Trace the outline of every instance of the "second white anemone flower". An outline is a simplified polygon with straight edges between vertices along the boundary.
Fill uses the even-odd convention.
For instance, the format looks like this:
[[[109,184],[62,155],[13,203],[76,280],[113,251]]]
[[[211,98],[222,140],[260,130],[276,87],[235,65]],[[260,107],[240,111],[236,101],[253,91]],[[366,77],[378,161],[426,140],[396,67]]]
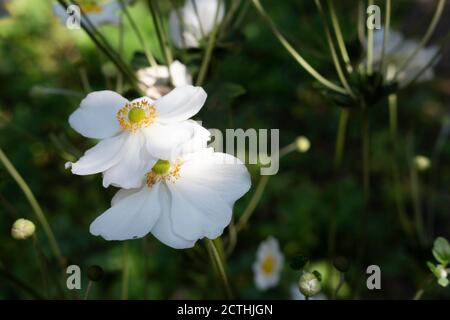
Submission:
[[[245,166],[236,158],[227,154],[213,152],[212,147],[197,152],[184,155],[174,161],[159,160],[147,174],[142,179],[146,182],[142,188],[118,191],[112,200],[112,206],[91,224],[90,231],[93,235],[99,235],[108,240],[125,240],[139,238],[151,233],[164,244],[177,249],[193,247],[196,241],[205,237],[214,239],[221,235],[225,227],[230,223],[234,202],[241,197],[249,190],[251,183],[249,174]]]
[[[65,164],[67,168],[71,168],[72,173],[80,175],[88,175],[103,172],[103,187],[112,185],[124,188],[139,188],[142,183],[142,176],[155,165],[158,159],[172,160],[178,157],[181,153],[205,148],[210,135],[209,131],[205,129],[194,121],[188,119],[195,115],[202,107],[206,99],[207,95],[201,87],[185,86],[176,88],[166,95],[154,101],[147,97],[144,97],[131,101],[112,91],[100,91],[89,94],[81,103],[79,108],[70,116],[69,121],[72,128],[85,137],[102,140],[90,149],[77,162]]]
[[[120,19],[117,13],[122,8],[120,2],[121,1],[110,1],[106,3],[99,3],[99,1],[93,0],[78,0],[77,2],[82,13],[84,13],[89,20],[95,27],[107,24],[118,25],[120,24]],[[68,14],[66,10],[61,4],[56,3],[53,8],[54,14],[60,19],[61,23],[65,25],[68,18],[69,18]],[[125,3],[129,1],[124,1]]]
[[[269,237],[259,245],[257,252],[257,258],[253,266],[254,275],[254,279],[256,287],[261,290],[266,290],[277,285],[279,281],[281,272],[284,264],[284,256],[280,250],[278,241],[274,237]]]
[[[174,44],[178,48],[198,48],[202,40],[210,35],[216,25],[220,24],[224,18],[225,10],[224,0],[187,0],[182,8],[172,10],[169,19],[170,34]]]
[[[388,71],[386,76],[388,79],[401,68],[403,64],[415,51],[419,45],[418,41],[404,38],[402,34],[394,30],[390,30],[388,38],[388,42],[385,49],[385,61],[388,67]],[[429,64],[436,54],[439,48],[435,46],[420,49],[417,53],[399,73],[397,77],[400,87],[402,87],[411,81],[421,71]],[[373,55],[374,63],[380,63],[382,55],[382,50],[384,38],[384,29],[381,29],[374,32],[374,42]],[[431,66],[425,70],[419,78],[418,81],[424,81],[431,80],[434,76],[433,66]]]
[[[192,84],[192,76],[189,72],[186,66],[177,60],[176,59],[169,67],[162,65],[153,66],[140,69],[137,72],[137,77],[139,81],[141,90],[144,91],[147,96],[154,99],[158,98],[170,91],[169,84],[172,83],[174,87],[178,87]]]

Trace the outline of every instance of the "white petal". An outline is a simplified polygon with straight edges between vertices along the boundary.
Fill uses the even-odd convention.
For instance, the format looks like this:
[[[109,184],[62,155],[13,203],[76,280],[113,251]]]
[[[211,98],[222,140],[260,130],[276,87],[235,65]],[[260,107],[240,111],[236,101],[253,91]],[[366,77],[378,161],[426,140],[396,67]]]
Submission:
[[[100,216],[91,224],[90,229],[91,234],[101,236],[107,240],[124,240],[140,238],[148,234],[158,219],[161,212],[161,208],[158,199],[158,195],[159,185],[155,185],[151,188],[143,188],[138,191],[127,196],[122,199]]]
[[[206,147],[209,136],[209,132],[194,121],[187,120],[180,123],[170,124],[162,124],[154,123],[144,130],[146,137],[146,147],[150,155],[159,159],[174,160],[184,153],[195,151]]]
[[[115,194],[111,200],[111,206],[114,206],[119,202],[125,198],[139,191],[141,189],[135,188],[133,189],[121,189],[117,192]]]
[[[188,86],[178,87],[174,89],[166,95],[156,100],[155,105],[158,113],[157,116],[157,121],[161,123],[177,122],[189,119],[190,118],[199,112],[206,100],[207,96],[206,92],[200,87],[195,87],[190,85]]]
[[[180,87],[193,84],[192,83],[192,77],[188,70],[186,66],[176,59],[170,66],[170,73],[174,87]]]
[[[230,222],[232,214],[232,208],[216,193],[207,187],[196,184],[192,181],[181,178],[174,183],[167,183],[168,187],[171,192],[171,216],[173,223],[173,229],[176,234],[188,240],[195,240],[207,237],[211,239],[215,239],[222,234],[223,230]]]
[[[189,48],[199,48],[199,41],[202,37],[201,31],[199,25],[199,21],[194,12],[187,11],[183,8],[179,8],[176,10],[172,10],[169,17],[169,29],[171,38],[176,48],[182,49]],[[179,18],[181,16],[182,20],[181,22]]]
[[[125,132],[114,137],[105,139],[90,149],[86,151],[84,155],[75,163],[69,163],[71,168],[72,173],[79,175],[86,175],[98,173],[105,171],[117,164],[121,159],[123,155],[122,151],[128,135]]]
[[[219,24],[223,20],[225,11],[224,4],[223,0],[187,0],[185,6],[185,10],[194,14],[196,18],[200,20],[201,30],[204,34],[204,36],[208,36],[211,32],[216,24]]]
[[[98,139],[103,139],[114,135],[121,131],[120,125],[116,117],[118,111],[129,101],[120,95],[112,91],[105,90],[91,93],[81,101],[80,107],[69,116],[69,123],[74,130],[86,137]]]
[[[173,248],[178,249],[182,249],[194,247],[195,241],[185,239],[181,237],[174,233],[172,219],[170,215],[170,195],[166,185],[164,184],[160,184],[160,189],[159,198],[160,204],[162,211],[158,220],[155,224],[151,232],[158,240],[167,245]]]
[[[153,166],[156,163],[157,159],[151,157],[146,150],[145,145],[145,137],[141,132],[137,132],[129,135],[122,151],[122,158],[116,165],[104,172],[103,185],[105,188],[111,185],[127,189],[140,187],[143,183],[146,174]]]
[[[203,185],[213,190],[232,206],[234,202],[243,196],[251,188],[251,180],[250,175],[247,169],[240,160],[228,154],[212,152],[211,148],[203,151],[187,155],[183,164],[181,173],[182,177]]]

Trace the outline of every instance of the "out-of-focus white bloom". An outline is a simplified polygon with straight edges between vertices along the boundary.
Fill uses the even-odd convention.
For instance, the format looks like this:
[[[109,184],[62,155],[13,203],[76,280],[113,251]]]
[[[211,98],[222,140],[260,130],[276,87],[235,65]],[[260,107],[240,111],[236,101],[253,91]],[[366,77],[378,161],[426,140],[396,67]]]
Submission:
[[[154,99],[158,98],[170,91],[170,81],[174,87],[190,85],[192,84],[192,76],[186,66],[180,62],[176,60],[168,67],[163,65],[159,65],[152,67],[148,67],[137,70],[137,76],[141,90],[144,91],[147,96]]]
[[[21,218],[15,221],[12,227],[11,232],[12,237],[17,240],[24,240],[30,237],[34,234],[35,230],[35,226],[33,222],[29,220]]]
[[[241,197],[249,190],[251,183],[249,174],[245,166],[238,159],[226,154],[213,152],[212,147],[193,153],[185,154],[174,161],[159,160],[147,174],[141,177],[145,183],[142,188],[118,191],[112,200],[112,206],[91,224],[90,231],[93,235],[99,235],[108,240],[123,240],[140,238],[151,232],[155,237],[168,246],[178,249],[193,247],[197,240],[206,237],[210,239],[214,239],[221,235],[225,227],[230,223],[234,202]]]
[[[419,171],[425,171],[429,169],[431,165],[431,162],[429,158],[425,156],[421,155],[417,155],[414,159],[414,164]]]
[[[284,264],[284,257],[279,247],[278,241],[274,237],[270,237],[261,243],[258,248],[256,261],[253,265],[254,277],[255,284],[258,289],[262,290],[266,290],[277,285],[279,281],[281,272]]]
[[[85,14],[95,27],[107,24],[111,24],[116,25],[120,24],[120,19],[117,13],[121,9],[121,5],[119,1],[114,0],[106,3],[99,3],[99,1],[91,0],[78,0],[77,2],[81,10],[81,12]],[[61,4],[56,3],[53,8],[54,14],[60,19],[61,23],[65,25],[67,20],[69,16],[65,8]]]
[[[311,145],[309,140],[308,138],[304,136],[301,136],[296,139],[296,146],[298,151],[302,153],[303,153],[307,152],[310,148]]]
[[[71,169],[72,173],[80,175],[86,175],[103,172],[103,187],[112,185],[124,188],[139,188],[142,184],[142,178],[154,165],[158,159],[172,160],[177,158],[182,152],[195,151],[205,147],[210,136],[209,132],[194,121],[188,119],[195,115],[202,107],[206,99],[207,95],[201,87],[185,86],[176,88],[166,95],[154,101],[148,97],[144,97],[130,101],[112,91],[100,91],[89,94],[81,103],[79,108],[70,116],[69,121],[72,128],[85,137],[101,140],[98,144],[90,149],[75,163],[67,163],[66,167]]]
[[[300,292],[298,284],[295,283],[291,285],[290,289],[291,299],[294,300],[306,300],[305,296]],[[309,300],[327,300],[327,298],[324,294],[320,293],[321,294],[318,294],[309,298]]]
[[[169,19],[170,34],[174,44],[178,48],[199,48],[201,40],[208,36],[217,24],[221,23],[224,17],[225,11],[225,5],[223,0],[186,0],[184,7],[171,11]]]
[[[415,40],[405,39],[402,34],[391,29],[389,32],[388,41],[385,50],[385,62],[388,67],[388,73],[391,74],[397,71],[402,65],[413,53],[419,45],[418,41]],[[397,77],[400,86],[403,86],[415,78],[420,71],[428,65],[438,51],[438,46],[429,46],[431,47],[421,49],[402,71],[400,71]],[[374,35],[373,60],[375,64],[380,63],[382,55],[382,50],[384,38],[384,29],[375,30]],[[418,81],[424,81],[431,80],[434,76],[434,72],[432,66],[431,66],[423,72]],[[390,74],[386,76],[390,79]]]

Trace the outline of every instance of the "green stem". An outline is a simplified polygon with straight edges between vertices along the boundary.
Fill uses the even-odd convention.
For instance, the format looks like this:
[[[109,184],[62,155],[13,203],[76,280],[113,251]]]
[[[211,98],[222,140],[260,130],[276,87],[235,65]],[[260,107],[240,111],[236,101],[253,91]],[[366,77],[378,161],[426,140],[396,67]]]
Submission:
[[[324,77],[319,73],[298,53],[292,46],[278,29],[275,24],[265,11],[261,4],[259,0],[251,0],[253,5],[257,10],[261,16],[266,22],[278,40],[281,44],[301,66],[306,71],[319,82],[323,85],[329,89],[342,94],[346,94],[347,92],[345,89],[335,84]]]
[[[203,83],[205,79],[210,63],[213,51],[216,43],[216,39],[218,31],[221,25],[216,23],[218,16],[220,6],[218,4],[217,9],[215,15],[214,22],[214,26],[213,30],[209,36],[207,47],[205,51],[204,57],[200,68],[199,74],[197,78],[196,85],[200,87]]]
[[[386,0],[385,11],[385,22],[383,39],[381,55],[380,62],[380,69],[382,74],[384,74],[385,68],[385,63],[386,49],[388,45],[389,41],[390,26],[391,16],[391,9],[392,3],[391,5],[391,0]]]
[[[84,300],[88,300],[89,294],[91,290],[93,283],[93,281],[91,280],[89,280],[87,288],[84,296]]]
[[[171,51],[169,42],[165,32],[164,27],[160,18],[161,17],[157,1],[153,0],[147,0],[148,4],[157,36],[162,52],[164,56],[165,62],[168,67],[172,64],[173,60],[172,52]]]
[[[428,42],[433,34],[440,19],[442,15],[445,5],[446,0],[438,0],[438,1],[434,15],[426,32],[416,48],[408,58],[402,63],[397,71],[396,76],[404,70],[408,65],[417,55],[420,51]]]
[[[226,274],[223,261],[213,241],[209,239],[206,239],[207,244],[210,249],[211,255],[212,263],[215,264],[219,272],[219,275],[224,286],[226,291],[227,296],[228,300],[232,298],[232,292],[229,283],[228,278]]]
[[[414,161],[411,165],[410,179],[411,181],[411,190],[413,203],[414,219],[417,235],[419,240],[421,244],[425,244],[425,238],[423,224],[422,204],[421,197],[421,191],[420,182],[417,170]]]
[[[42,226],[45,233],[49,241],[51,249],[61,266],[63,265],[64,260],[57,242],[46,217],[44,213],[30,188],[26,182],[18,172],[0,147],[0,161],[4,166],[8,172],[16,182],[23,192],[32,208],[38,220]]]
[[[367,75],[372,75],[373,71],[373,53],[374,45],[373,32],[373,28],[368,28],[367,33],[367,41],[368,39],[367,48]],[[368,4],[369,6],[373,5],[374,1],[373,0],[369,0]]]
[[[323,22],[327,40],[330,51],[335,68],[341,83],[344,87],[346,91],[351,97],[356,98],[350,87],[343,71],[336,51],[328,24],[327,19],[322,7],[320,0],[314,0],[317,7]]]
[[[349,55],[347,50],[342,32],[338,18],[335,9],[334,4],[334,0],[327,0],[328,6],[330,10],[330,14],[333,27],[338,44],[338,46],[340,50],[342,58],[346,66],[347,72],[352,74],[353,70],[353,69]]]
[[[365,24],[366,18],[365,20],[366,15],[365,10],[365,5],[364,0],[360,0],[358,3],[358,38],[361,44],[361,45],[365,46],[366,42],[365,28]]]
[[[345,143],[346,133],[349,115],[350,113],[349,109],[343,107],[340,111],[338,130],[336,141],[335,154],[334,161],[336,171],[341,166],[344,147],[345,147]]]
[[[397,129],[398,124],[397,117],[397,94],[393,94],[388,97],[389,109],[389,119],[391,139],[393,151],[393,155],[392,168],[395,198],[396,206],[399,220],[402,227],[404,231],[408,234],[411,232],[411,225],[406,213],[401,187],[399,171],[398,164],[398,151],[397,144],[398,146]]]
[[[149,63],[152,67],[156,67],[157,65],[156,61],[146,42],[134,20],[129,11],[127,7],[124,3],[124,0],[119,0],[121,6],[123,11],[129,22],[137,38],[141,45],[144,50],[146,57]]]
[[[362,149],[363,171],[363,175],[364,197],[364,201],[366,204],[369,202],[370,194],[370,139],[369,116],[369,111],[366,105],[363,109],[362,118]]]
[[[122,261],[123,265],[122,278],[122,300],[126,300],[128,299],[129,281],[129,260],[128,262],[129,256],[129,252],[128,243],[125,241],[123,244],[123,250]]]

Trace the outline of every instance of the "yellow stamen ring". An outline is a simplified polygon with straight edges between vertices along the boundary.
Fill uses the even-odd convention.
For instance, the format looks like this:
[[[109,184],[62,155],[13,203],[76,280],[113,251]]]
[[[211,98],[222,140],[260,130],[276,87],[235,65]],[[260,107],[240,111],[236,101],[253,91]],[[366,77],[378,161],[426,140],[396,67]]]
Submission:
[[[151,171],[146,174],[146,183],[148,187],[152,187],[155,183],[164,181],[165,182],[170,182],[174,183],[180,176],[180,171],[182,163],[180,160],[176,160],[171,166],[169,161],[165,160],[158,160],[156,164],[153,167]]]
[[[130,131],[135,131],[135,130],[147,127],[154,122],[157,114],[156,109],[149,101],[145,99],[139,100],[127,103],[124,107],[119,110],[117,114],[117,119],[122,129]]]

